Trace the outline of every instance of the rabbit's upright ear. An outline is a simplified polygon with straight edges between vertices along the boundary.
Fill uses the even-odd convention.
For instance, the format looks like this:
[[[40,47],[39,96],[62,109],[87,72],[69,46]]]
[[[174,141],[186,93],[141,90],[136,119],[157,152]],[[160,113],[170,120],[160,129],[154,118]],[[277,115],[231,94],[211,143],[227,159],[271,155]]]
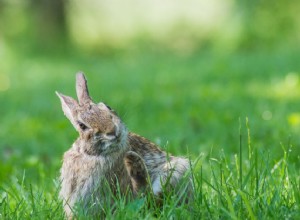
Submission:
[[[89,95],[87,84],[87,81],[83,73],[81,72],[80,72],[76,74],[76,89],[77,95],[79,102],[80,105],[87,103],[91,101],[91,99]]]
[[[57,95],[60,99],[62,105],[62,109],[65,115],[70,121],[73,125],[76,130],[78,130],[78,125],[76,120],[77,116],[76,114],[76,110],[78,106],[78,105],[77,101],[72,98],[68,96],[63,95],[57,92],[56,93]]]

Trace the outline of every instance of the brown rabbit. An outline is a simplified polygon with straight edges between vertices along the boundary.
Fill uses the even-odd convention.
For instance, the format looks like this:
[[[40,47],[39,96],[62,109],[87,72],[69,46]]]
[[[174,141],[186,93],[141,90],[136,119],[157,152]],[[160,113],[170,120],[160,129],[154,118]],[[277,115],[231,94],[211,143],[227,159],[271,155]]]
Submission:
[[[96,203],[102,204],[106,203],[107,193],[116,193],[118,184],[121,193],[125,195],[128,191],[136,195],[141,191],[150,186],[154,195],[160,195],[165,185],[172,187],[176,187],[189,168],[189,164],[188,160],[183,158],[170,156],[148,140],[136,134],[127,131],[125,126],[115,112],[102,102],[97,104],[93,102],[89,95],[86,80],[83,73],[78,73],[76,77],[76,87],[78,102],[70,97],[57,93],[61,101],[63,112],[79,133],[79,137],[68,151],[64,154],[63,163],[61,170],[61,187],[60,196],[64,202],[64,209],[67,216],[72,218],[72,211],[75,205],[79,204],[86,209]],[[110,187],[111,191],[105,189],[105,182]],[[90,211],[95,213],[103,211],[98,209]],[[189,183],[186,187],[191,188]]]

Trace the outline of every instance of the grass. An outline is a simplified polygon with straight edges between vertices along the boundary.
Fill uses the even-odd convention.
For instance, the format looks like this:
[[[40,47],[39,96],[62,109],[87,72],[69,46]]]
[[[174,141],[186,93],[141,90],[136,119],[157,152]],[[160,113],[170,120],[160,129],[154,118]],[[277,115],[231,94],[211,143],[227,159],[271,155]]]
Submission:
[[[176,155],[184,155],[198,161],[193,171],[195,186],[195,198],[191,207],[176,206],[175,199],[167,197],[162,210],[148,204],[144,198],[126,204],[120,197],[116,205],[116,212],[109,218],[120,219],[143,218],[148,219],[156,218],[219,219],[295,219],[299,216],[300,192],[299,158],[300,128],[300,64],[298,60],[300,53],[297,49],[286,50],[237,52],[236,54],[210,50],[199,51],[189,54],[184,54],[155,49],[132,50],[104,55],[89,55],[71,51],[63,53],[28,53],[28,50],[18,50],[12,46],[7,48],[0,67],[1,79],[9,79],[9,89],[0,92],[1,113],[0,136],[0,219],[63,219],[62,204],[57,198],[59,169],[63,152],[67,150],[77,135],[61,111],[60,103],[54,92],[59,91],[65,94],[75,96],[75,72],[82,69],[88,76],[91,96],[98,101],[104,101],[116,110],[131,130],[152,140],[169,152]]]

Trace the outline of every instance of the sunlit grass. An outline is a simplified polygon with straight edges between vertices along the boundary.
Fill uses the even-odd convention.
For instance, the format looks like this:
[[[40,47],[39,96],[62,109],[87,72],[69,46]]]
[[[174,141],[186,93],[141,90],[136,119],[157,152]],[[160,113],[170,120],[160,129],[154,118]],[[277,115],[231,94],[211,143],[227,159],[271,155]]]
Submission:
[[[195,219],[204,218],[214,219],[218,218],[227,219],[264,219],[268,218],[283,219],[294,219],[299,215],[300,179],[297,169],[290,161],[291,146],[282,146],[282,156],[273,162],[271,152],[265,152],[253,146],[249,152],[244,142],[251,144],[250,139],[244,141],[241,135],[238,154],[234,155],[235,160],[231,160],[233,156],[226,156],[223,151],[205,156],[201,154],[193,164],[192,175],[194,187],[194,191],[189,204],[181,203],[174,194],[165,193],[162,202],[163,206],[157,206],[155,198],[151,194],[129,201],[119,195],[109,198],[116,203],[112,206],[103,206],[103,210],[107,219],[129,219],[136,218],[151,219],[156,218],[160,219],[181,218]],[[10,183],[3,184],[0,188],[0,217],[7,219],[39,219],[43,218],[58,219],[63,219],[62,202],[58,200],[59,183],[54,181],[50,189],[40,185],[34,185],[24,172],[23,176],[10,178]],[[79,206],[74,211],[74,215],[81,219],[89,219],[93,217],[86,214],[86,210]],[[184,196],[184,191],[178,194]],[[102,218],[104,214],[98,213]]]
[[[248,85],[248,91],[255,96],[265,96],[266,98],[277,99],[275,100],[285,99],[298,100],[300,97],[300,89],[299,76],[300,74],[295,72],[290,72],[292,73],[282,74],[276,77],[276,75],[267,82],[253,82]]]

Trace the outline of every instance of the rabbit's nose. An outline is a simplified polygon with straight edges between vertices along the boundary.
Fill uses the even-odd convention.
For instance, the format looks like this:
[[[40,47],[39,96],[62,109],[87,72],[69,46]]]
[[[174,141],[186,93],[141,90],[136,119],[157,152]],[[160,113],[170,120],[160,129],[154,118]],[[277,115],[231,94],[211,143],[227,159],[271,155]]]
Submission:
[[[94,138],[96,138],[96,139],[101,137],[102,135],[100,131],[98,131],[94,133]]]
[[[118,128],[115,124],[111,129],[106,132],[106,136],[114,138],[116,138],[118,132]]]
[[[105,134],[108,136],[115,137],[116,137],[116,129],[113,129],[113,130]]]

